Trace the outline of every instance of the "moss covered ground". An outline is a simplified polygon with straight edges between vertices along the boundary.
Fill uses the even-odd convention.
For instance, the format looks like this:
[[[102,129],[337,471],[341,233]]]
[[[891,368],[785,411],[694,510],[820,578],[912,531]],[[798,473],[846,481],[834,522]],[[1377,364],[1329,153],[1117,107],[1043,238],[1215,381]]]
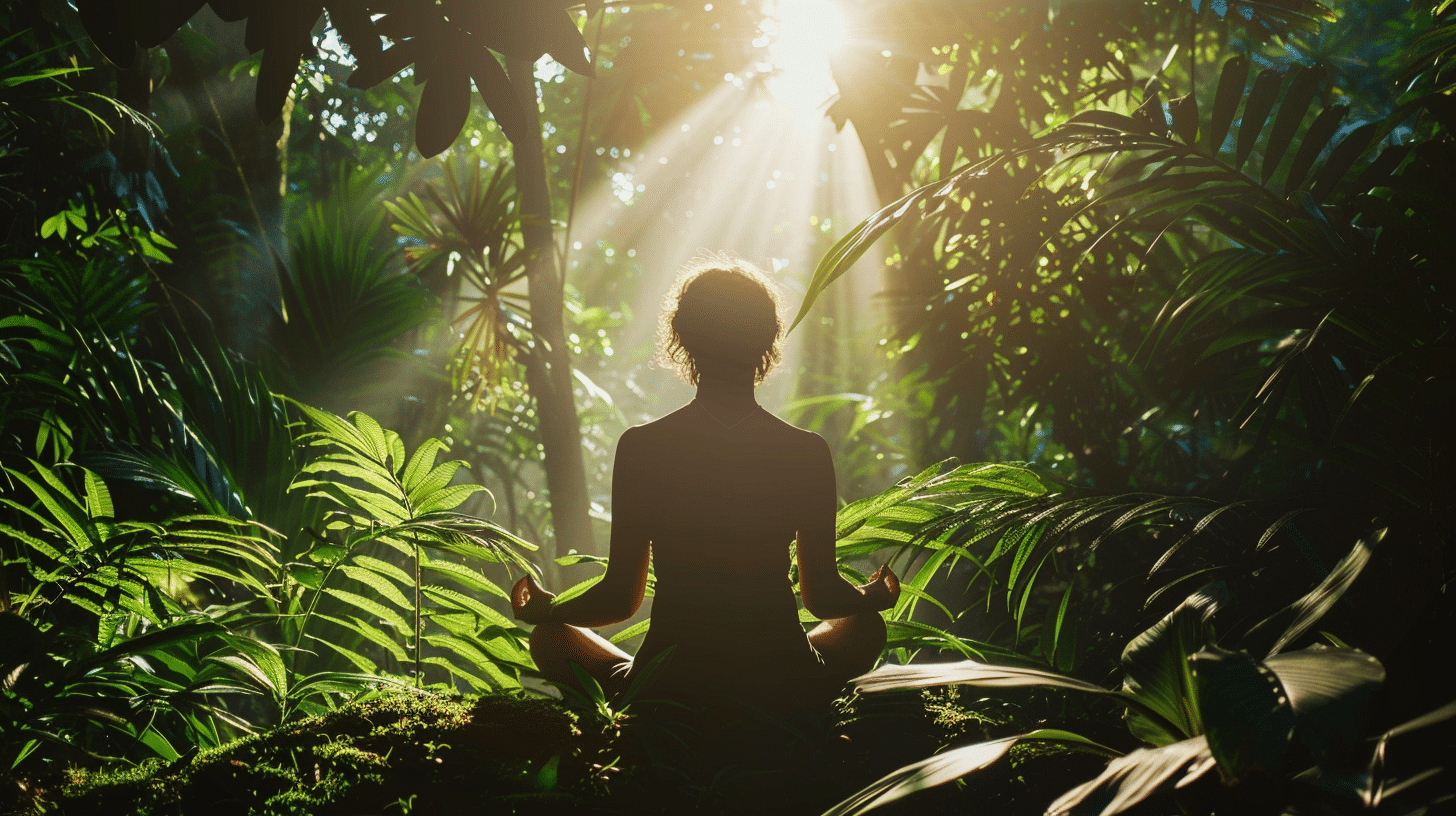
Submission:
[[[554,699],[514,694],[474,697],[391,692],[347,704],[322,717],[308,717],[169,764],[157,760],[137,766],[69,769],[49,777],[5,780],[5,813],[215,816],[467,814],[819,814],[876,778],[948,745],[1000,735],[1009,724],[992,701],[960,699],[954,690],[881,695],[846,701],[823,711],[767,712],[728,705],[696,710],[640,708],[626,716],[568,706]],[[1036,793],[1036,776],[1086,772],[1084,757],[1029,755],[992,775],[979,775],[974,789],[952,784],[885,807],[880,813],[962,813],[993,804],[998,813],[1039,813],[1046,803]]]

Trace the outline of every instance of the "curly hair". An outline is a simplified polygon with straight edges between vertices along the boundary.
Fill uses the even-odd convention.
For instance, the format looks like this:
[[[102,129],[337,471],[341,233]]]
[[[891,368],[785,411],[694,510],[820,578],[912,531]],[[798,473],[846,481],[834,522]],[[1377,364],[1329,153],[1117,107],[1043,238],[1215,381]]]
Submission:
[[[724,254],[693,261],[680,275],[665,297],[659,317],[656,362],[675,372],[692,386],[700,381],[701,363],[706,360],[753,368],[755,385],[760,384],[781,358],[780,342],[783,332],[778,288],[767,274],[746,261]]]

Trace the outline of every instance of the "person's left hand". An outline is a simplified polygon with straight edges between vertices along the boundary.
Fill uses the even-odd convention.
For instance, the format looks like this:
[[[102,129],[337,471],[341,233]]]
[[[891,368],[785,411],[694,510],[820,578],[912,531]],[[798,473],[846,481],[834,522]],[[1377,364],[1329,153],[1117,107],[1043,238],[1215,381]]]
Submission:
[[[518,581],[511,593],[512,610],[515,618],[529,624],[540,624],[547,619],[555,595],[541,587],[532,576],[528,574]]]

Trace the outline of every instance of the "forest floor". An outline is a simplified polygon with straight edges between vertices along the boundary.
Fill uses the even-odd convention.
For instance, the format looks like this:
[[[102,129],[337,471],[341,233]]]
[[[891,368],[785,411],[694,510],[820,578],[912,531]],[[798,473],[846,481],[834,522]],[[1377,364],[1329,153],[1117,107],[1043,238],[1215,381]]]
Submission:
[[[611,716],[520,693],[479,697],[386,693],[169,763],[158,760],[124,768],[72,769],[49,777],[5,779],[0,812],[23,814],[113,814],[206,816],[472,814],[786,814],[814,816],[903,765],[925,758],[949,744],[977,741],[1005,729],[993,713],[998,702],[960,700],[955,689],[840,700],[832,709],[771,717],[744,710],[692,714]],[[995,805],[998,813],[1040,813],[1044,805],[1041,783],[1097,772],[1082,756],[1027,753],[1012,756],[998,774],[978,774],[974,789],[959,783],[917,793],[876,813],[961,813],[974,800],[976,810]]]

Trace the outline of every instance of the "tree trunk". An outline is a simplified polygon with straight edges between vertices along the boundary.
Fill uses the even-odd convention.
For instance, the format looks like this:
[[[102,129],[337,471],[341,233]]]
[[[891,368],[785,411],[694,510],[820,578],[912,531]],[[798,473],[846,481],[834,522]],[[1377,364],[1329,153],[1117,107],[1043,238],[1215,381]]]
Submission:
[[[521,198],[521,216],[534,344],[525,357],[527,384],[536,404],[557,553],[562,555],[569,549],[595,553],[578,415],[574,402],[571,364],[564,326],[564,280],[556,260],[549,188],[540,126],[536,83],[531,61],[507,59],[508,76],[531,126],[523,140],[512,143],[517,182]]]

